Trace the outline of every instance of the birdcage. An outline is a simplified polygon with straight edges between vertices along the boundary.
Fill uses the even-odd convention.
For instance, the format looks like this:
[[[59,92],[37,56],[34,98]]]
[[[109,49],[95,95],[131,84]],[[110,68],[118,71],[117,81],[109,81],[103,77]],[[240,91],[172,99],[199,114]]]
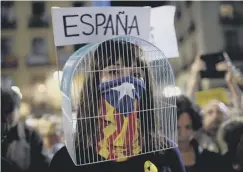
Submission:
[[[73,161],[76,165],[83,165],[108,161],[122,161],[133,156],[137,156],[148,153],[161,151],[172,148],[177,146],[177,122],[175,97],[171,96],[165,96],[162,91],[166,88],[175,86],[174,76],[168,59],[164,56],[162,51],[150,43],[139,38],[128,36],[120,36],[95,44],[89,44],[79,49],[69,58],[64,67],[61,85],[63,118],[66,146]]]

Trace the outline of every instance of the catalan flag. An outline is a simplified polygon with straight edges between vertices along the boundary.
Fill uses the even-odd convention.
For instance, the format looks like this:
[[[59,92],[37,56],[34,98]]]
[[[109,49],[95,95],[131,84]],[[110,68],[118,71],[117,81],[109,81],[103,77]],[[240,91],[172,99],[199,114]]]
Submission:
[[[143,89],[145,89],[143,82],[133,77],[126,77],[103,83],[99,87],[102,94],[101,102],[102,110],[100,118],[100,122],[102,130],[103,130],[99,142],[98,151],[100,155],[106,159],[117,159],[121,160],[129,156],[136,155],[140,152],[138,132],[139,132],[139,122],[137,119],[137,112],[139,109],[139,103]]]

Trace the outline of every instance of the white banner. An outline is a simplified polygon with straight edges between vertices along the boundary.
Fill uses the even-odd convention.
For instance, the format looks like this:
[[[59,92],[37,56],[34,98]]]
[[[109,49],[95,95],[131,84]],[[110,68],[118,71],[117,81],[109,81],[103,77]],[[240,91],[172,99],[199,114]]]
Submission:
[[[52,19],[55,45],[58,46],[78,44],[89,43],[93,43],[101,41],[115,37],[119,35],[129,35],[141,38],[147,40],[149,39],[150,25],[150,7],[82,7],[64,8],[52,7]]]
[[[151,29],[150,38],[150,42],[151,42],[159,48],[164,54],[167,58],[170,58],[179,57],[178,47],[177,42],[175,29],[174,24],[175,9],[176,10],[175,6],[162,6],[160,7],[152,8],[151,11],[151,17],[150,21]]]

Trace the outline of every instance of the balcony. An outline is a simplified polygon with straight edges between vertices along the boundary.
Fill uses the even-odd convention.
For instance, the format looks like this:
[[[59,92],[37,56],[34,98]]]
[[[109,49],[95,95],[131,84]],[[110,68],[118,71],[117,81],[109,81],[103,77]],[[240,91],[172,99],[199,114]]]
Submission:
[[[18,66],[18,60],[16,56],[12,55],[4,55],[4,56],[2,55],[1,65],[2,69],[13,68],[17,68]]]

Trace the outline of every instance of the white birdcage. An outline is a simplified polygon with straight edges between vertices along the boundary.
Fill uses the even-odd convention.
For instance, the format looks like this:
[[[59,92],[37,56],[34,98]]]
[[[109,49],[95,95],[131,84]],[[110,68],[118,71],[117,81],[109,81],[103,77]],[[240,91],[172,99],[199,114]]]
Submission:
[[[128,36],[119,36],[119,37],[107,40],[103,42],[95,44],[89,44],[79,49],[69,58],[64,67],[61,85],[63,118],[66,146],[73,161],[76,165],[82,165],[96,163],[113,160],[114,161],[122,161],[129,157],[169,149],[177,146],[177,122],[175,97],[162,96],[163,91],[167,86],[171,87],[175,86],[174,75],[168,60],[159,49],[150,43],[139,38]]]

